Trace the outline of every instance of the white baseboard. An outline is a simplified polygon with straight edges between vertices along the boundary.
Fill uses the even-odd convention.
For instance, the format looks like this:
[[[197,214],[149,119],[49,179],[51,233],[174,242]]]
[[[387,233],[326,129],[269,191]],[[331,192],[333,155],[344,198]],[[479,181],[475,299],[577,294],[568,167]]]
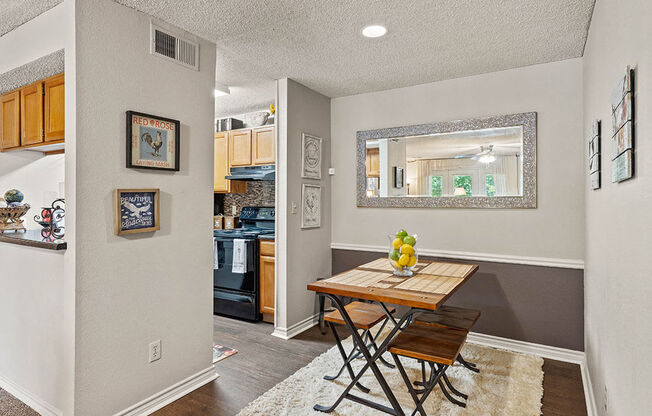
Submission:
[[[138,403],[122,411],[115,414],[115,416],[135,416],[148,415],[156,411],[198,388],[218,378],[219,377],[213,364],[210,367],[195,374],[161,391]]]
[[[588,416],[597,416],[596,407],[591,382],[590,375],[587,366],[584,352],[521,341],[483,334],[470,332],[468,336],[467,341],[471,343],[521,353],[536,355],[544,358],[577,364],[580,366],[583,386]]]
[[[309,329],[318,324],[319,320],[319,314],[316,314],[286,328],[280,327],[276,327],[272,335],[282,339],[287,340],[292,338]]]
[[[0,387],[24,403],[43,416],[62,416],[63,412],[28,390],[22,387],[2,376],[0,376]]]
[[[573,269],[584,269],[584,261],[580,259],[569,259],[557,258],[537,257],[519,256],[499,254],[467,252],[451,251],[427,249],[421,249],[418,250],[420,256],[436,257],[465,260],[528,265],[550,267]],[[335,249],[387,253],[387,246],[364,245],[341,243],[332,243],[330,248]]]

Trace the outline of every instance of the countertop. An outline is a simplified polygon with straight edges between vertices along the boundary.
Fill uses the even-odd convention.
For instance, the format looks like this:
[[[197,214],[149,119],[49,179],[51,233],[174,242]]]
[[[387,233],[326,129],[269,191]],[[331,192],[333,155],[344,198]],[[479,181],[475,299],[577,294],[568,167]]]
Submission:
[[[259,235],[258,238],[260,240],[275,240],[275,234],[261,234],[263,235]]]
[[[49,241],[43,238],[40,230],[27,230],[26,232],[20,231],[5,231],[4,233],[0,233],[0,242],[46,249],[51,250],[65,250],[67,247],[67,243],[62,240]]]

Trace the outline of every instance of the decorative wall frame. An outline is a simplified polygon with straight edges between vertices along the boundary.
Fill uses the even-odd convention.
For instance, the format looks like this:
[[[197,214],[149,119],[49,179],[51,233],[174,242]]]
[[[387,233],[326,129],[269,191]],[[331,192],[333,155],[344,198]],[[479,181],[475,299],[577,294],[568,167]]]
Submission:
[[[180,121],[132,111],[126,111],[126,137],[127,141],[126,150],[127,160],[126,164],[128,168],[153,169],[173,171],[180,171]]]
[[[634,122],[635,118],[634,105],[634,70],[627,66],[624,76],[620,78],[612,93],[611,101],[612,117],[612,155],[611,180],[613,183],[620,182],[634,177],[634,151],[635,147],[634,134]]]
[[[601,120],[595,120],[592,125],[591,132],[588,142],[588,152],[589,172],[591,189],[595,190],[601,187]]]
[[[400,127],[361,131],[357,131],[357,207],[405,208],[537,208],[537,177],[536,158],[537,112],[530,112],[465,120],[449,121]],[[520,126],[523,132],[523,176],[522,195],[518,196],[468,197],[392,197],[378,197],[368,196],[366,192],[366,141],[371,140],[389,138],[395,138],[491,128],[509,127]]]
[[[120,235],[149,232],[155,231],[160,229],[160,216],[159,189],[116,189],[114,195],[114,231],[116,235]]]
[[[321,186],[309,184],[302,184],[302,204],[301,229],[320,228],[321,224]]]
[[[301,178],[321,180],[322,162],[322,138],[304,133],[302,133],[302,171]]]
[[[394,177],[393,184],[394,188],[402,189],[404,186],[404,170],[402,167],[394,166],[393,169],[393,179]]]

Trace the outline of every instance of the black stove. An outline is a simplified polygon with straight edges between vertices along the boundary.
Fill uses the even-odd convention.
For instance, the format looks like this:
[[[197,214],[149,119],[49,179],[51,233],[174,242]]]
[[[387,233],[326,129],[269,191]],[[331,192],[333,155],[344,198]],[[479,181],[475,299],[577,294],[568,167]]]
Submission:
[[[241,228],[230,230],[214,230],[214,313],[254,321],[261,320],[259,309],[259,290],[258,283],[259,267],[258,238],[262,235],[269,235],[274,233],[275,219],[275,209],[271,207],[244,207],[241,211],[240,218]],[[239,261],[233,261],[238,255],[242,256]],[[233,263],[245,263],[238,265]]]

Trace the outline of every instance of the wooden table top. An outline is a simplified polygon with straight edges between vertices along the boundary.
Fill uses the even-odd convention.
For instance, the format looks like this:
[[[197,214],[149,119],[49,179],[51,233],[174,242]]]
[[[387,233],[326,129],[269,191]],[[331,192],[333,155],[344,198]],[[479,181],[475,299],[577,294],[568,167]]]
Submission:
[[[387,258],[381,258],[329,278],[308,285],[308,289],[316,292],[401,305],[431,310],[436,310],[470,278],[477,271],[478,266],[473,264],[421,261],[416,264],[413,277],[402,277],[393,275],[393,269]]]

